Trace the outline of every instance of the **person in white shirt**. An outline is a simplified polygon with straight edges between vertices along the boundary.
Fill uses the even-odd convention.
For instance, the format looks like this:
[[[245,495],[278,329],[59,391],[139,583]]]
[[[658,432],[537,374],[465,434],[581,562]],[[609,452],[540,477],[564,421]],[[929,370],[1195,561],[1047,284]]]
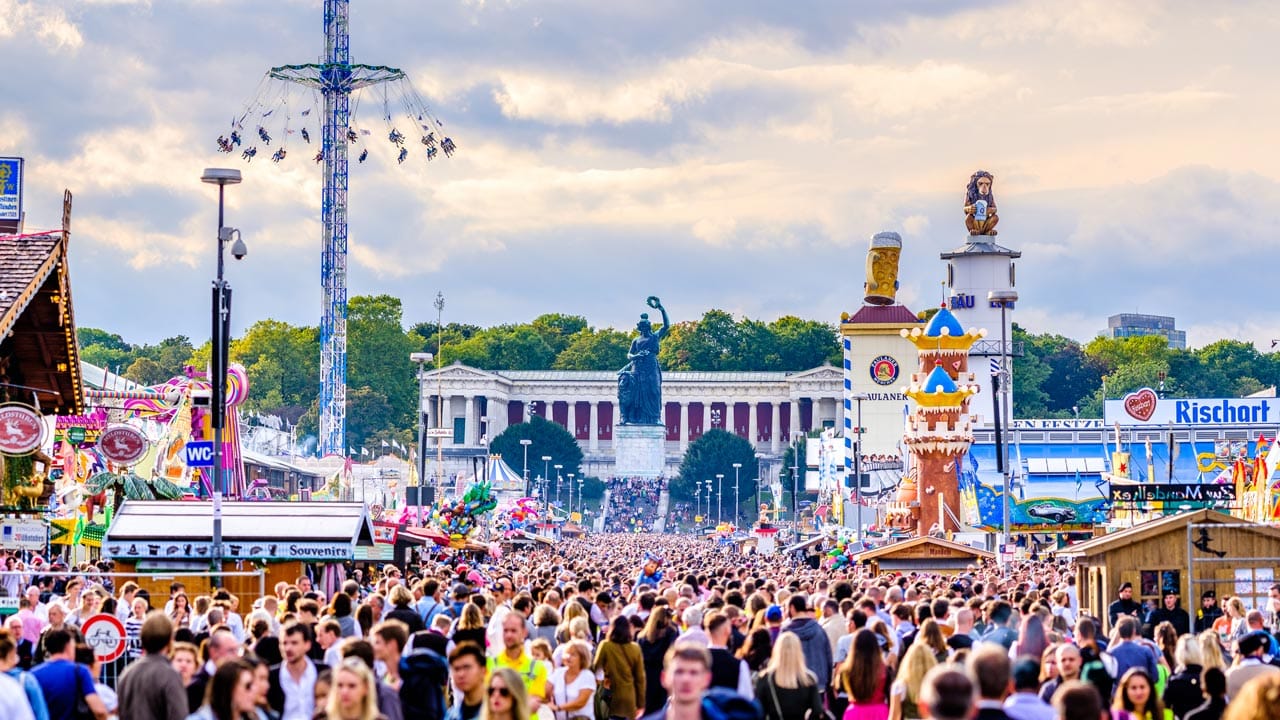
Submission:
[[[35,716],[27,699],[26,691],[19,682],[6,674],[0,673],[0,716],[10,720],[35,720]]]
[[[1011,720],[1056,720],[1057,714],[1053,707],[1038,696],[1040,667],[1038,662],[1029,658],[1023,658],[1014,663],[1012,672],[1015,692],[1005,699],[1003,707],[1006,714]]]
[[[284,661],[270,672],[274,692],[269,692],[268,699],[273,709],[280,713],[281,720],[311,720],[315,710],[314,689],[318,673],[315,664],[307,657],[312,640],[310,627],[296,622],[286,625],[282,630],[280,643]]]
[[[316,625],[316,641],[324,651],[323,660],[324,664],[332,668],[340,664],[342,657],[340,644],[341,636],[341,627],[337,621],[332,618],[328,618]]]
[[[701,627],[703,618],[702,610],[695,606],[690,606],[684,610],[681,618],[686,630],[676,638],[676,642],[694,642],[704,647],[709,646],[710,640]]]

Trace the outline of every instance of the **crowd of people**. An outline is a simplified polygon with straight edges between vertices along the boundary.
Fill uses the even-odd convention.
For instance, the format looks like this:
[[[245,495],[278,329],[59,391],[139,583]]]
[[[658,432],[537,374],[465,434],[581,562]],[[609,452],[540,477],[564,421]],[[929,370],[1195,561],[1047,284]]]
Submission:
[[[25,588],[21,610],[0,633],[0,718],[250,719],[433,720],[807,720],[1260,720],[1280,717],[1280,651],[1275,635],[1280,586],[1272,588],[1267,608],[1247,609],[1239,598],[1227,598],[1223,614],[1211,592],[1189,613],[1172,587],[1157,607],[1143,608],[1124,584],[1102,619],[1081,612],[1070,567],[1058,561],[1023,562],[1004,568],[973,566],[950,575],[886,573],[875,577],[867,566],[815,567],[790,556],[745,556],[689,536],[627,533],[595,536],[504,554],[499,560],[434,560],[404,570],[388,564],[367,582],[350,579],[331,597],[323,597],[304,575],[244,607],[226,590],[198,593],[192,602],[179,582],[162,603],[128,582],[111,594],[85,574]],[[134,658],[110,684],[76,625],[99,611],[124,616]]]
[[[666,487],[666,480],[661,478],[613,478],[608,481],[609,500],[605,525],[606,532],[618,533],[652,532],[659,517],[660,498]]]

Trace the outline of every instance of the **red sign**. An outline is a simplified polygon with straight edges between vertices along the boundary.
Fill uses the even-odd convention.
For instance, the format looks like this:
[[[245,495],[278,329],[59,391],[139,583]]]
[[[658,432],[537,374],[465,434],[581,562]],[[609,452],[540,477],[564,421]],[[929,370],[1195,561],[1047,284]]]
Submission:
[[[149,444],[144,434],[136,428],[126,425],[112,425],[102,432],[97,443],[98,450],[107,460],[118,465],[129,466],[139,461],[147,452]]]
[[[109,614],[100,614],[91,617],[82,624],[81,631],[87,644],[94,650],[95,656],[99,661],[105,663],[113,661],[122,656],[126,649],[127,641],[125,628],[118,618]]]
[[[1158,400],[1157,394],[1151,388],[1145,388],[1127,395],[1123,399],[1125,411],[1132,417],[1144,423],[1154,415]]]
[[[42,417],[31,407],[20,404],[0,404],[0,454],[18,456],[30,454],[40,447],[44,439],[45,427]]]

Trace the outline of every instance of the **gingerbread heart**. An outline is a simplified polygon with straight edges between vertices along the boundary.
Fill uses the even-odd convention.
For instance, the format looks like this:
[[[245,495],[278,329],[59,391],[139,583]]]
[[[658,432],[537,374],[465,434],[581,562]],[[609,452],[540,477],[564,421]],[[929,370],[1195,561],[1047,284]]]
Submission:
[[[1144,388],[1140,390],[1126,395],[1123,400],[1125,411],[1132,417],[1140,421],[1145,422],[1151,419],[1155,412],[1158,399],[1157,393],[1149,388]]]

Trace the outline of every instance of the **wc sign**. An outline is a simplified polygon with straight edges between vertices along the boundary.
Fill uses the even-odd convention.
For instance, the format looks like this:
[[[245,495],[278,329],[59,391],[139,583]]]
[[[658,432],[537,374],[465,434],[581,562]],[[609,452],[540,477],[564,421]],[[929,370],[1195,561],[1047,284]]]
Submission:
[[[187,444],[185,448],[186,462],[187,466],[191,468],[212,467],[214,463],[213,456],[213,441],[204,441],[202,442],[191,442]]]

